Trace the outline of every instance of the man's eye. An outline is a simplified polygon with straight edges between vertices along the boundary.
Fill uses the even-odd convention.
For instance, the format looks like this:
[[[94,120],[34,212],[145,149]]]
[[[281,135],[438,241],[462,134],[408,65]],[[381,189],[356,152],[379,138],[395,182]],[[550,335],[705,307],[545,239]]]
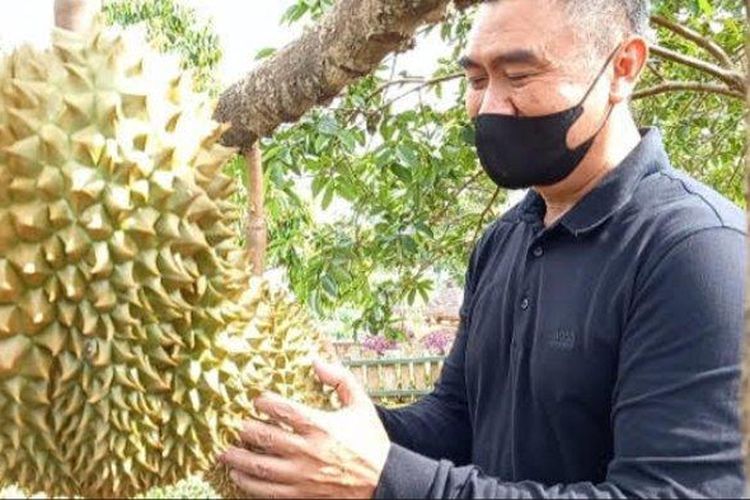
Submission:
[[[527,83],[528,80],[534,77],[538,76],[542,74],[541,72],[535,72],[514,74],[510,74],[506,75],[509,81],[513,84]]]
[[[468,78],[470,83],[472,88],[476,89],[480,88],[484,86],[487,80],[487,77],[476,77],[472,78]]]
[[[507,78],[512,82],[520,82],[532,75],[526,74],[522,74],[520,75],[508,75]]]

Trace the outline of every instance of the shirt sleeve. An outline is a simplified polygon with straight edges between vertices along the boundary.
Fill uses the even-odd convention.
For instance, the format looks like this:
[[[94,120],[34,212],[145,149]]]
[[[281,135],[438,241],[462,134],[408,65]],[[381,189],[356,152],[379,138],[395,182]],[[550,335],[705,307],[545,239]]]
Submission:
[[[637,283],[621,341],[617,380],[614,388],[611,418],[614,438],[614,453],[604,482],[547,485],[531,481],[511,482],[487,476],[475,465],[457,466],[449,461],[428,458],[393,443],[375,495],[380,498],[408,497],[413,498],[521,498],[718,497],[743,497],[744,491],[739,414],[739,383],[741,342],[743,329],[744,236],[734,229],[713,228],[694,233],[677,242],[643,273]]]
[[[391,441],[411,450],[415,450],[428,457],[437,458],[446,458],[457,464],[469,463],[471,452],[471,428],[469,423],[464,376],[465,329],[460,327],[450,353],[444,362],[439,381],[434,391],[413,404],[402,408],[388,409],[378,406],[376,408]]]

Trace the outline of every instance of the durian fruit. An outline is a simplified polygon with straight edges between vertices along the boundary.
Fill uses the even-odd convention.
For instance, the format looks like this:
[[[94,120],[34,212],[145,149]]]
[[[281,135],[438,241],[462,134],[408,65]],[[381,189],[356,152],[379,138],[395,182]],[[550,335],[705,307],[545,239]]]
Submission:
[[[67,496],[126,497],[171,483],[209,469],[220,492],[236,494],[214,466],[215,455],[237,439],[239,422],[253,413],[251,398],[267,388],[319,407],[327,406],[330,398],[316,383],[308,360],[318,349],[318,338],[305,315],[285,293],[248,276],[233,230],[239,215],[232,204],[233,182],[221,169],[233,151],[216,143],[226,127],[211,120],[212,102],[192,90],[191,75],[181,71],[176,61],[160,56],[148,47],[142,35],[97,28],[85,35],[56,30],[50,51],[21,48],[0,60],[0,489],[13,482],[28,491]]]

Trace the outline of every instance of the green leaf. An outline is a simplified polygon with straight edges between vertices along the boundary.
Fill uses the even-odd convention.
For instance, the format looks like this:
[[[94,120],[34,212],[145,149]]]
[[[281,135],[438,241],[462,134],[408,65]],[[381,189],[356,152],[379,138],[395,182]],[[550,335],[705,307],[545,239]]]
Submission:
[[[336,283],[332,277],[328,274],[324,274],[321,280],[321,284],[325,292],[329,294],[330,296],[334,297],[338,295],[338,287]]]
[[[475,144],[475,131],[474,127],[470,126],[465,126],[461,128],[460,136],[463,142],[472,146],[476,145]]]
[[[355,135],[352,131],[348,130],[340,130],[339,137],[342,143],[345,147],[348,152],[353,152],[355,148],[357,140]]]
[[[315,138],[314,149],[316,153],[324,153],[326,148],[330,142],[330,137],[328,136],[322,135]]]
[[[418,253],[418,246],[414,238],[409,235],[402,235],[401,238],[402,245],[403,245],[405,250],[410,253]]]
[[[704,14],[708,16],[712,16],[714,10],[710,0],[697,0],[697,6],[700,11]]]
[[[395,163],[390,166],[392,172],[401,180],[405,182],[410,182],[412,178],[412,173],[410,169],[406,168],[399,164]]]
[[[415,229],[420,232],[426,235],[430,238],[434,238],[434,233],[430,227],[423,222],[422,221],[418,221],[414,223],[414,225]]]
[[[326,186],[321,204],[322,209],[327,209],[330,205],[333,199],[334,193],[334,188],[331,182],[326,185]]]
[[[346,200],[352,202],[356,199],[358,193],[355,186],[351,182],[348,178],[341,177],[337,187],[338,194],[342,196]]]
[[[282,16],[282,22],[285,22],[290,25],[295,22],[299,20],[304,14],[308,12],[309,8],[305,3],[298,3],[291,6]]]
[[[415,168],[418,166],[419,159],[417,154],[413,148],[404,144],[397,146],[396,151],[396,157],[403,165],[408,167]]]
[[[323,134],[334,136],[338,134],[339,130],[338,124],[336,122],[333,118],[327,115],[322,116],[319,124],[318,125],[318,131]]]
[[[276,53],[277,49],[272,47],[265,47],[256,52],[255,59],[255,60],[259,60],[267,58],[271,56]]]
[[[321,191],[326,185],[329,180],[329,178],[323,175],[318,176],[314,177],[311,185],[311,189],[313,197],[317,197]]]
[[[429,295],[427,290],[423,288],[419,288],[418,290],[421,297],[424,302],[427,303],[429,302]]]
[[[393,158],[391,149],[384,147],[378,151],[375,155],[375,163],[378,168],[385,168],[388,164],[392,162]]]

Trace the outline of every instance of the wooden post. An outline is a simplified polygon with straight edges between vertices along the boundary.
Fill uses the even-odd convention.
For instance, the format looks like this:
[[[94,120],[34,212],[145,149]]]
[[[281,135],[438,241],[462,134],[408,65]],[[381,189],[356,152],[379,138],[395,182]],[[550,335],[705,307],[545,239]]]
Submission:
[[[262,161],[260,148],[257,141],[244,153],[247,165],[248,197],[247,243],[248,258],[254,275],[261,276],[264,271],[264,265],[267,242],[267,232],[264,207],[264,185]]]

